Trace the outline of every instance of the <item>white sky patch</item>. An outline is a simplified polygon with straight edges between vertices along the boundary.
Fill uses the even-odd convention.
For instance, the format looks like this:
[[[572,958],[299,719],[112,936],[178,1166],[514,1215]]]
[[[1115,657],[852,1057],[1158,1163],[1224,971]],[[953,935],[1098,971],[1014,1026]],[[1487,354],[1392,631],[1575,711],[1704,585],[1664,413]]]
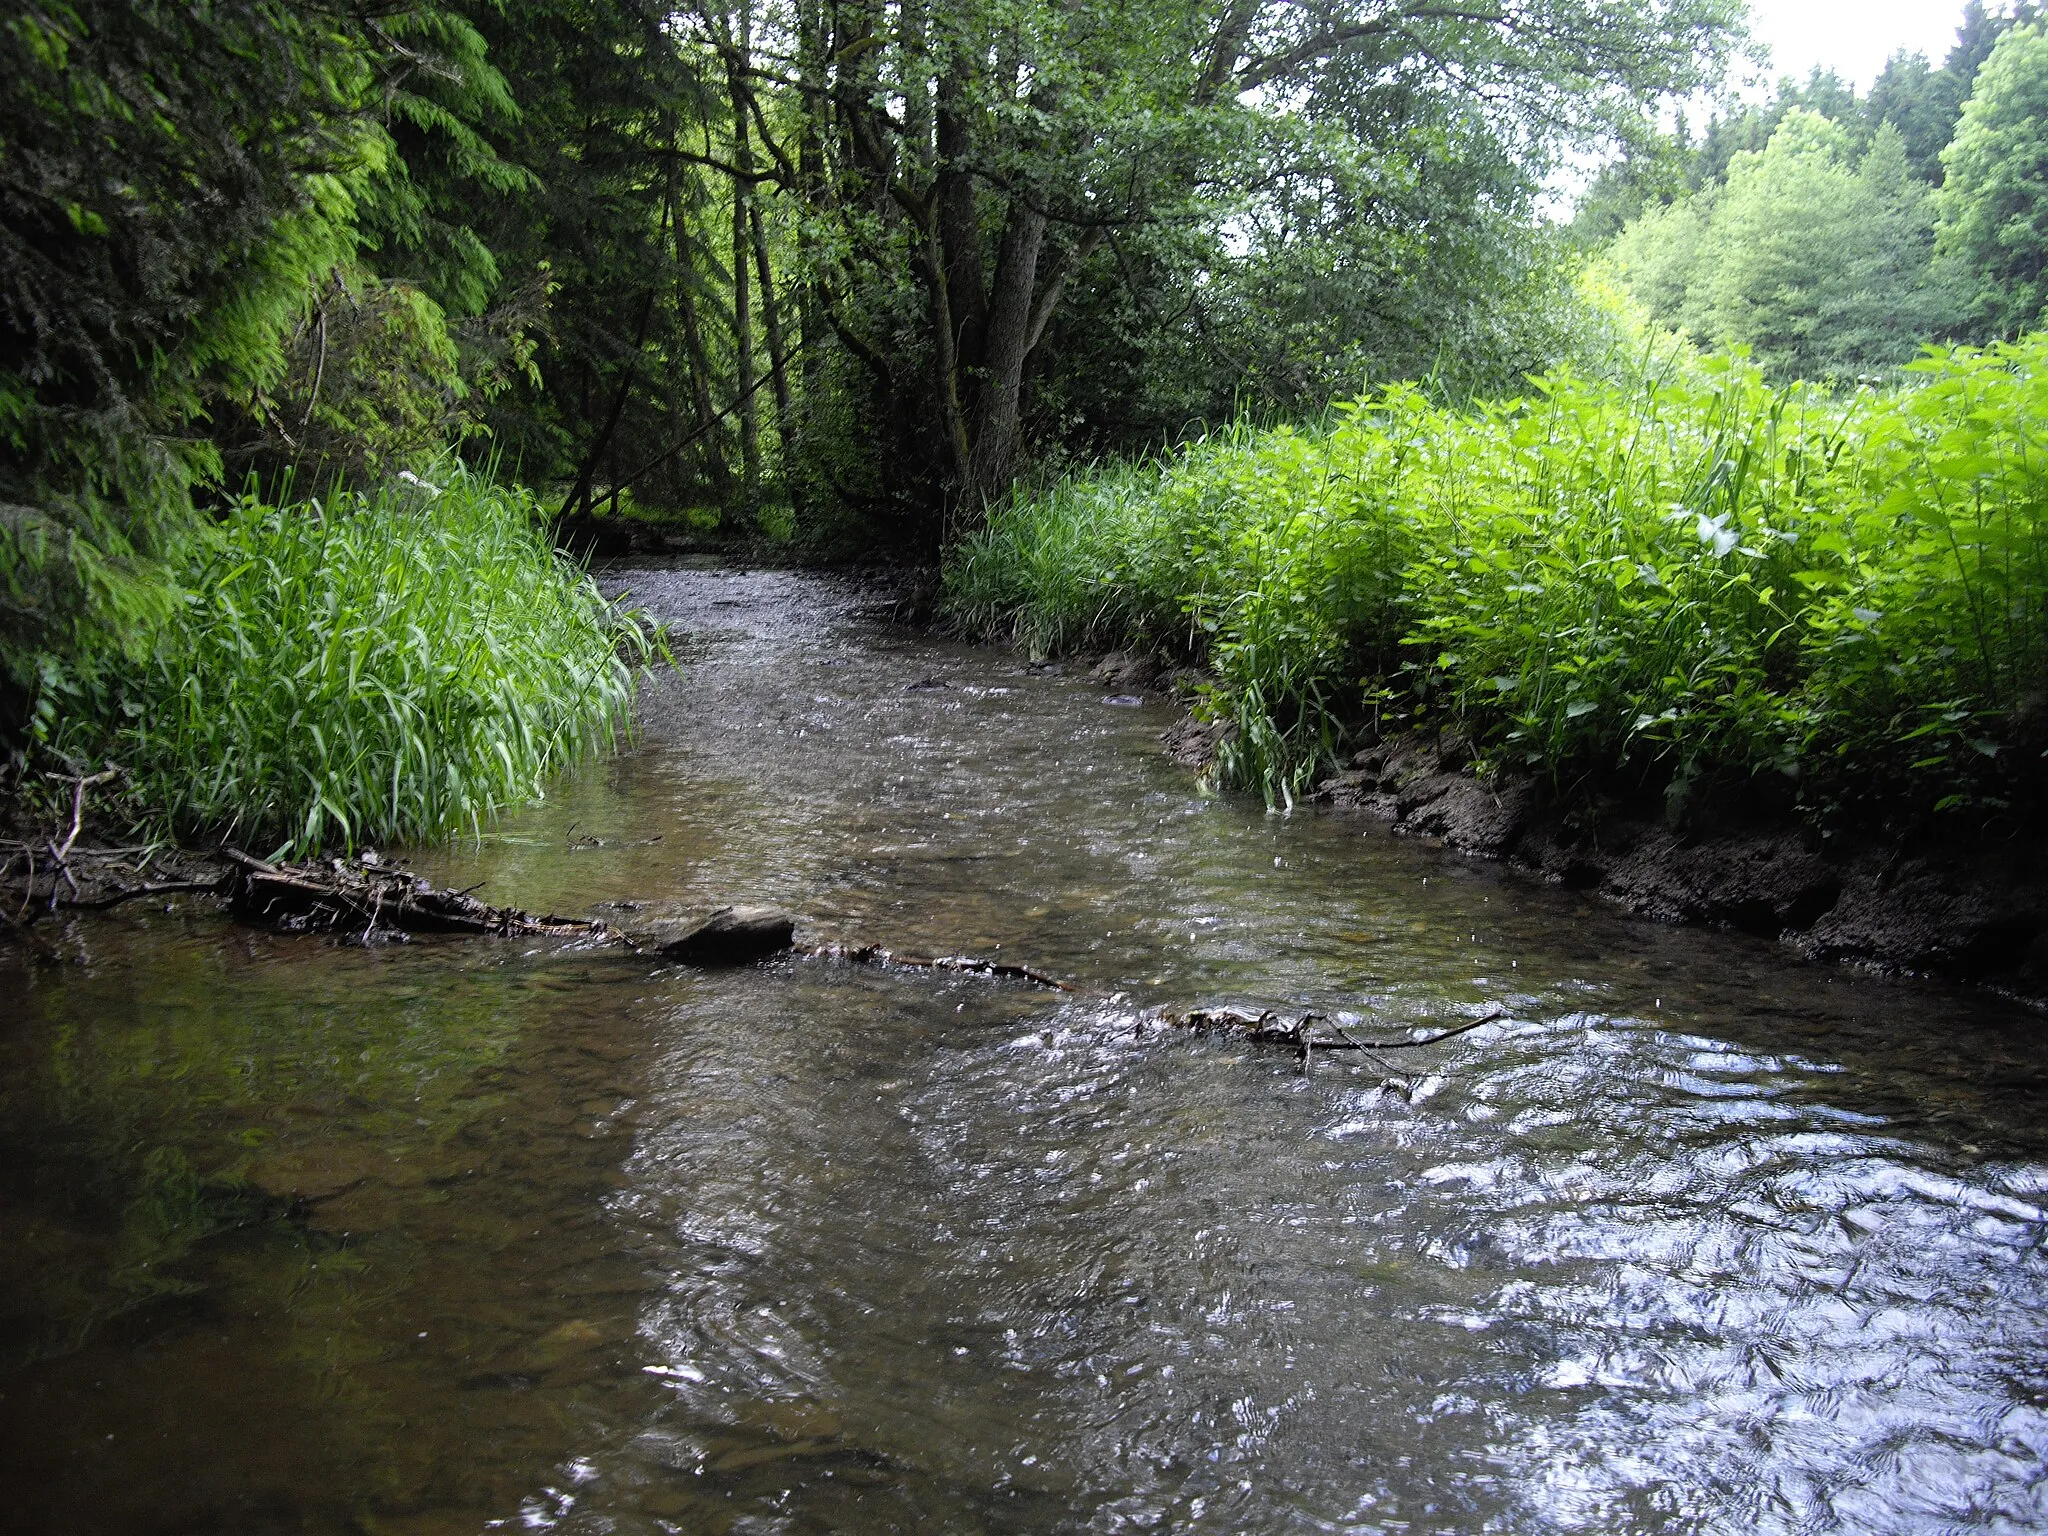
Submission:
[[[1953,45],[1964,8],[1960,0],[1750,0],[1752,34],[1770,49],[1772,59],[1762,75],[1767,83],[1787,74],[1803,79],[1817,66],[1829,70],[1867,91],[1892,55],[1900,51],[1924,53],[1938,67]]]

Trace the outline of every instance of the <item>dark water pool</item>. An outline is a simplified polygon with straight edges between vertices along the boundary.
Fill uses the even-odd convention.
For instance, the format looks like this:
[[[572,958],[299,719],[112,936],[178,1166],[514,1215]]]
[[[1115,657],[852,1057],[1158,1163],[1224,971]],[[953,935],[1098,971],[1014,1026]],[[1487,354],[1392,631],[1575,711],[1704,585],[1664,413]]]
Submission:
[[[427,943],[370,951],[240,930],[195,903],[75,926],[56,968],[0,955],[0,1524],[30,1532],[1501,1532],[2014,1532],[2048,1530],[2048,1030],[1987,997],[1802,967],[1759,941],[1646,926],[1354,821],[1202,797],[1156,745],[1165,709],[1108,707],[1084,682],[872,623],[852,590],[812,577],[669,570],[622,573],[643,604],[687,628],[684,672],[649,688],[639,744],[471,846],[419,858],[429,873],[522,905],[648,921],[736,898],[788,902],[822,935],[1025,959],[1125,1000],[1064,1000],[980,979],[852,972],[798,962],[716,977],[570,948]],[[1131,1028],[1138,1007],[1228,1001],[1355,1013],[1380,1034],[1505,1009],[1503,1021],[1424,1052],[1299,1069],[1290,1055]]]

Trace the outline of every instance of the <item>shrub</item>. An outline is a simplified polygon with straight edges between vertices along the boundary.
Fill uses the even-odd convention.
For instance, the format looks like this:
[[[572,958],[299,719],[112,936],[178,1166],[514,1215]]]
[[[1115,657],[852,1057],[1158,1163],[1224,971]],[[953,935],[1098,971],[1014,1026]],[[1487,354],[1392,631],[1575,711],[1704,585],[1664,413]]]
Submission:
[[[1770,388],[1746,359],[1676,353],[1615,382],[1551,374],[1523,398],[1452,411],[1403,386],[1355,403],[1324,433],[1274,432],[1194,445],[1167,464],[1115,470],[1009,509],[954,553],[947,576],[955,614],[978,632],[1015,634],[1044,649],[1083,644],[1163,643],[1206,655],[1216,679],[1207,708],[1238,722],[1224,775],[1287,802],[1362,725],[1454,725],[1472,736],[1485,764],[1535,771],[1566,794],[1664,788],[1677,805],[1706,782],[1781,777],[1814,812],[1998,810],[2041,783],[2048,732],[2048,465],[2048,338],[1925,358],[1904,388],[1882,394]]]

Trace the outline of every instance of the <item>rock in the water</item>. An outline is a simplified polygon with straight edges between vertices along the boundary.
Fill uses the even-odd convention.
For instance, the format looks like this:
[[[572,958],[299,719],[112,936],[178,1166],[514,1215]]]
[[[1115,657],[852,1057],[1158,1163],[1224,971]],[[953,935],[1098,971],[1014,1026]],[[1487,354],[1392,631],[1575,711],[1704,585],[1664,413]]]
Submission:
[[[767,907],[726,907],[718,910],[682,934],[659,945],[657,952],[664,957],[703,967],[734,966],[747,964],[788,950],[793,944],[795,917],[785,910]]]
[[[1118,692],[1131,692],[1152,689],[1159,683],[1166,669],[1164,663],[1157,657],[1145,653],[1116,652],[1102,659],[1089,673],[1090,680],[1106,688]]]

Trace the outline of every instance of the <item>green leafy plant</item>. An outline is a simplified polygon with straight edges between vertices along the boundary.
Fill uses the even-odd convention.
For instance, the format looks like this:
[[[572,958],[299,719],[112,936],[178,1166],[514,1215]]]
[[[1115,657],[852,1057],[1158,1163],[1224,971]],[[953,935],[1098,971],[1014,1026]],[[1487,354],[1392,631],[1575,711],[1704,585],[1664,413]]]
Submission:
[[[1203,707],[1237,725],[1219,760],[1225,777],[1286,803],[1362,729],[1454,727],[1472,740],[1482,767],[1538,774],[1562,794],[1664,792],[1677,812],[1705,786],[1770,780],[1793,789],[1815,815],[2001,811],[2042,787],[2048,735],[2048,336],[2006,347],[1930,355],[1886,394],[1773,388],[1746,358],[1650,350],[1629,376],[1601,382],[1562,372],[1536,381],[1529,396],[1453,411],[1406,385],[1359,400],[1323,432],[1241,433],[1196,445],[1166,463],[1114,469],[1016,505],[955,551],[947,576],[953,611],[970,630],[1022,637],[1038,649],[1139,642],[1205,656],[1215,680]]]
[[[480,825],[502,807],[541,797],[548,777],[618,738],[634,691],[634,666],[651,645],[633,616],[612,609],[587,577],[551,550],[530,496],[448,463],[432,479],[403,474],[380,493],[276,507],[246,498],[179,573],[187,592],[159,630],[149,660],[97,722],[74,725],[65,744],[127,765],[137,801],[170,833],[234,836],[286,854],[385,839],[426,840]]]

